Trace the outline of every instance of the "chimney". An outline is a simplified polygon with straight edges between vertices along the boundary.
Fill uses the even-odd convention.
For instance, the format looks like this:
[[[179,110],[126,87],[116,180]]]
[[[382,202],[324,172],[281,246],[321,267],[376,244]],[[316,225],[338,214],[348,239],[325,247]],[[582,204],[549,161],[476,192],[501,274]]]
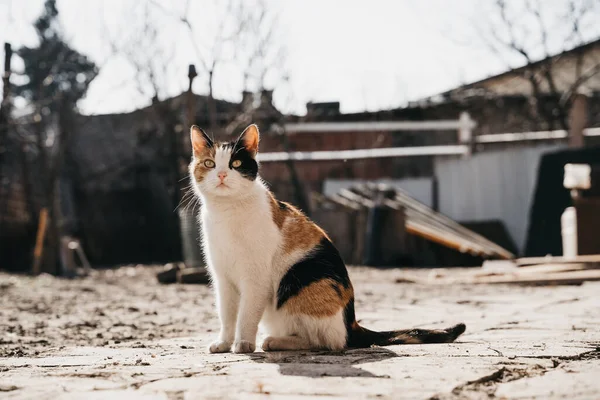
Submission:
[[[261,105],[272,105],[273,97],[273,90],[262,90],[261,95]]]
[[[317,103],[309,102],[306,104],[307,112],[307,116],[332,116],[340,114],[340,102],[321,102]]]
[[[241,102],[242,109],[246,110],[252,107],[253,106],[254,98],[254,93],[249,91],[243,91],[242,94],[242,104]]]

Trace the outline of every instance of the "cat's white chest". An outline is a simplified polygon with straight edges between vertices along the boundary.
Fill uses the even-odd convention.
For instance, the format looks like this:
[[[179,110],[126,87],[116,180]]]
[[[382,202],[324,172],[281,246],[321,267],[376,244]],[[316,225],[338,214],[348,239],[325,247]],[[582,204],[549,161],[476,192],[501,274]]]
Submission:
[[[226,277],[235,281],[242,279],[254,279],[261,274],[270,269],[280,239],[278,231],[272,221],[269,209],[255,205],[251,212],[248,208],[222,210],[203,210],[202,218],[204,241],[204,248],[209,266],[217,276]]]

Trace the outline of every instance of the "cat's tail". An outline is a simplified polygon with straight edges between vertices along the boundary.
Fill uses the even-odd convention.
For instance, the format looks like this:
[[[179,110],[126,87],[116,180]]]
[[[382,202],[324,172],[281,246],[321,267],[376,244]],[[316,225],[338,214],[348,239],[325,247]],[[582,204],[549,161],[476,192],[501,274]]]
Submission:
[[[421,344],[444,343],[450,343],[456,340],[466,329],[466,325],[461,323],[449,328],[445,329],[432,330],[428,329],[410,329],[390,331],[373,331],[365,328],[359,325],[355,318],[354,311],[354,302],[353,298],[346,307],[347,340],[347,347],[352,348],[365,348],[374,345],[382,346],[402,344]]]
[[[347,346],[350,348],[362,348],[369,347],[373,345],[384,346],[402,344],[420,344],[443,343],[448,343],[452,342],[466,330],[465,324],[461,323],[449,328],[436,330],[422,329],[410,329],[391,331],[383,331],[379,332],[370,330],[362,327],[355,322],[348,335]]]

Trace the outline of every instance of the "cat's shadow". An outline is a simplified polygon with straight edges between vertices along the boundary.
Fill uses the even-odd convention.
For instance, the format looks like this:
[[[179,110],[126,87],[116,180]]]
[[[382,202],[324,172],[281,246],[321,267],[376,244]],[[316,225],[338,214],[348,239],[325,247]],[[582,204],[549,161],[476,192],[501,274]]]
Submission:
[[[357,366],[360,364],[381,361],[392,358],[399,357],[399,355],[390,350],[378,347],[363,349],[353,349],[340,352],[318,351],[297,351],[254,353],[251,356],[252,361],[259,363],[271,363],[279,365],[279,370],[282,375],[309,377],[359,377],[390,378],[386,375],[376,375]]]

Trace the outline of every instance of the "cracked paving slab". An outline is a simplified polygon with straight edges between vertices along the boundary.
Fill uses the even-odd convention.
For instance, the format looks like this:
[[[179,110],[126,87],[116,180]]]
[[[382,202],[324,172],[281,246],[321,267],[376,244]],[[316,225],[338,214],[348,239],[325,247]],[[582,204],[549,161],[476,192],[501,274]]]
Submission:
[[[113,271],[103,271],[81,280],[65,280],[44,276],[36,278],[0,274],[0,398],[114,399],[297,398],[317,397],[419,399],[486,399],[490,398],[523,399],[581,399],[600,398],[600,359],[597,352],[600,342],[600,283],[587,283],[578,287],[529,287],[456,285],[443,287],[394,282],[404,273],[400,270],[351,269],[357,298],[357,313],[362,324],[374,329],[414,327],[441,327],[464,321],[468,331],[454,344],[396,346],[346,351],[342,353],[318,352],[258,352],[251,355],[207,354],[205,349],[219,326],[212,308],[213,299],[209,288],[199,285],[157,285],[152,267],[128,267]]]

